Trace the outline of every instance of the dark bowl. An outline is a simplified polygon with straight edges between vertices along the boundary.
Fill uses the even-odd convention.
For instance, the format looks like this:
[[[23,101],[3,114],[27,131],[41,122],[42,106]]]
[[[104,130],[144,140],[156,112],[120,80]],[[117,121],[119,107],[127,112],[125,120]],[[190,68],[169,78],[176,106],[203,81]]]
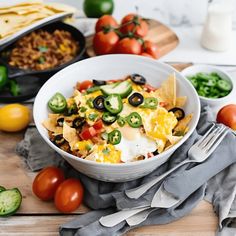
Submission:
[[[52,32],[57,29],[64,30],[70,32],[72,36],[79,44],[79,49],[77,55],[71,60],[63,64],[56,67],[50,69],[37,71],[38,70],[26,70],[15,67],[13,67],[8,64],[9,58],[9,53],[3,53],[5,54],[0,56],[0,64],[1,64],[5,65],[8,69],[8,74],[9,78],[13,78],[21,76],[29,75],[33,75],[38,77],[42,79],[44,82],[54,74],[67,66],[82,59],[85,51],[85,47],[86,43],[84,35],[76,28],[70,25],[66,24],[62,22],[53,22],[42,27],[38,27],[31,31],[26,33],[28,34],[33,31],[40,29],[47,30],[45,31]],[[19,37],[11,41],[11,44],[3,48],[2,46],[1,55],[2,54],[2,52],[10,52],[14,46],[14,43],[19,39],[25,36],[25,34],[20,37]]]

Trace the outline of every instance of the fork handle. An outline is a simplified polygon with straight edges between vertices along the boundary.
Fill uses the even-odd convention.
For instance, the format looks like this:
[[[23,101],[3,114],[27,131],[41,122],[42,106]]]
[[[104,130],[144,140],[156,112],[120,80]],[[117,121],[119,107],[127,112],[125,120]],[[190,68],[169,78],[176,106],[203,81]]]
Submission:
[[[171,173],[177,169],[185,164],[186,164],[194,161],[187,159],[185,160],[166,172],[154,179],[136,188],[130,189],[125,191],[125,193],[129,198],[133,199],[137,199],[143,195],[143,194],[160,181],[162,180]]]

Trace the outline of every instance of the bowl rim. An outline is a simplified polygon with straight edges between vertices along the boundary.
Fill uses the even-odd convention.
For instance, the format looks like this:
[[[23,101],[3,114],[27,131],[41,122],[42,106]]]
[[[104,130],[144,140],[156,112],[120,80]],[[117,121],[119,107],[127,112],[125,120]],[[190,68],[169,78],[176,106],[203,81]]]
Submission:
[[[196,91],[191,84],[181,73],[171,66],[165,63],[150,58],[144,57],[138,55],[122,54],[111,54],[109,55],[103,55],[90,58],[74,63],[70,65],[58,72],[54,75],[43,85],[35,98],[33,109],[33,115],[35,122],[36,127],[41,136],[46,142],[49,146],[55,150],[65,158],[65,156],[71,159],[87,164],[94,166],[106,167],[121,168],[119,167],[135,166],[140,165],[154,161],[154,157],[159,159],[164,158],[168,155],[170,155],[186,141],[195,130],[198,123],[200,117],[200,113],[201,109],[199,96]],[[161,65],[173,71],[173,73],[177,73],[189,86],[192,90],[193,95],[195,95],[196,99],[196,113],[194,113],[196,121],[193,125],[181,140],[170,148],[159,154],[150,158],[143,160],[131,162],[121,163],[100,163],[93,161],[80,158],[62,150],[51,142],[48,137],[46,137],[39,127],[39,125],[42,126],[42,124],[35,119],[37,111],[36,111],[39,101],[39,95],[51,80],[55,80],[58,76],[62,76],[65,72],[71,70],[79,64],[85,63],[88,61],[92,61],[101,60],[102,57],[110,58],[111,61],[113,57],[116,58],[122,58],[126,57],[130,60],[137,60],[144,61],[156,65]]]
[[[209,98],[198,95],[201,100],[208,102],[222,102],[228,99],[232,94],[235,89],[236,86],[233,79],[232,78],[226,71],[218,68],[218,67],[210,65],[194,65],[190,66],[181,71],[181,73],[185,78],[193,68],[199,68],[199,72],[203,72],[201,71],[200,70],[200,68],[211,69],[217,72],[217,71],[225,75],[225,77],[227,77],[230,82],[232,86],[232,88],[229,94],[223,97],[219,98]],[[196,71],[195,73],[197,73]]]

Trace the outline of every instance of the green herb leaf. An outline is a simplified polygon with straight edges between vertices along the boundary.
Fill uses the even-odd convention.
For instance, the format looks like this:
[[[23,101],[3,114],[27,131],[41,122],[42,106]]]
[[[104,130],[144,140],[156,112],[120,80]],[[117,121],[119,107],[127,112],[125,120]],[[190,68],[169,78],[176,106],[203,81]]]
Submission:
[[[45,59],[45,58],[41,56],[41,58],[40,56],[38,60],[40,64],[44,64],[46,60]]]
[[[107,148],[103,149],[102,152],[106,155],[108,155],[110,152],[111,151]]]
[[[88,117],[91,121],[95,121],[95,120],[98,116],[98,114],[94,113],[92,113],[88,115]]]
[[[87,108],[82,106],[82,108],[81,106],[79,110],[81,111],[79,112],[84,112],[88,109]]]
[[[48,47],[44,46],[39,46],[38,49],[40,52],[47,52],[48,51]]]

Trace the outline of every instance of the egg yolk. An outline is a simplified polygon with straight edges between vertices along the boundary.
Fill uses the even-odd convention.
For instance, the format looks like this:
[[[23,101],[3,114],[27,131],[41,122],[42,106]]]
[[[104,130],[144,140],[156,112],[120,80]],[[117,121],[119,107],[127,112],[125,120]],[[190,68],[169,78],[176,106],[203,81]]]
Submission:
[[[115,146],[111,144],[106,144],[108,145],[97,145],[97,146],[94,151],[96,152],[98,157],[96,159],[97,162],[108,163],[120,163],[121,161],[121,151],[115,149]]]

